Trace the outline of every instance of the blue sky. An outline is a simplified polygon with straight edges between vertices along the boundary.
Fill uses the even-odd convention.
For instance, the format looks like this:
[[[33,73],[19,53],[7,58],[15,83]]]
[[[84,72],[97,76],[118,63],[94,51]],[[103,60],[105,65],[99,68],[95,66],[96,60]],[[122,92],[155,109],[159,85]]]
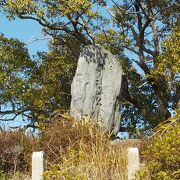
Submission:
[[[27,44],[30,41],[34,38],[42,38],[43,36],[42,34],[40,25],[36,22],[31,20],[22,20],[18,19],[10,21],[3,15],[1,15],[0,18],[0,33],[2,33],[6,36],[4,37],[13,38],[17,38]],[[47,39],[45,40],[40,40],[36,42],[29,43],[27,46],[31,55],[35,54],[38,51],[46,51],[48,50],[47,41],[48,43]]]

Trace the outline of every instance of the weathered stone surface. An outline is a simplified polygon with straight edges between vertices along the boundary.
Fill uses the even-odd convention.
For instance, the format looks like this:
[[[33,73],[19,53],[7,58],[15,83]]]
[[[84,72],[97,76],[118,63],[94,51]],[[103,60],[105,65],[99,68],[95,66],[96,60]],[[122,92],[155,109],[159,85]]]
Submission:
[[[109,131],[112,131],[115,135],[119,131],[120,119],[121,114],[120,111],[119,95],[120,95],[122,76],[123,72],[120,64],[110,52],[96,45],[89,45],[84,48],[81,53],[78,62],[76,73],[72,83],[71,92],[72,97],[71,106],[71,116],[75,117],[76,119],[80,119],[84,116],[88,116],[96,120],[100,126],[105,128]]]

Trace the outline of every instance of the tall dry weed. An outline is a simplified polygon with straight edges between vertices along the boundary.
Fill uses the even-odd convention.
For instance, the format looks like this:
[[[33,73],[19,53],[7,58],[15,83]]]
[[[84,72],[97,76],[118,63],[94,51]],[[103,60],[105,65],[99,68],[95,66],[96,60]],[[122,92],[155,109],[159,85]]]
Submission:
[[[105,180],[126,179],[126,151],[121,147],[112,146],[109,139],[110,135],[97,126],[97,124],[90,121],[87,118],[82,121],[76,121],[70,118],[67,119],[61,118],[55,120],[48,128],[46,128],[42,134],[41,140],[41,144],[43,149],[46,153],[46,162],[48,170],[44,174],[45,179],[53,180],[70,179]]]

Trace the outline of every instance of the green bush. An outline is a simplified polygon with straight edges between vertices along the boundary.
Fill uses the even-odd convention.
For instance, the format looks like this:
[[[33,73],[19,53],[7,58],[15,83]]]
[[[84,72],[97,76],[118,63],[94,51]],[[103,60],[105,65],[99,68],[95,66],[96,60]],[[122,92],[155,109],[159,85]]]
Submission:
[[[161,180],[176,180],[180,179],[180,122],[179,124],[180,115],[178,111],[175,117],[168,119],[168,120],[156,128],[156,132],[154,136],[148,141],[144,144],[144,147],[142,151],[142,156],[145,162],[146,166],[146,168],[138,173],[138,179],[142,179]]]

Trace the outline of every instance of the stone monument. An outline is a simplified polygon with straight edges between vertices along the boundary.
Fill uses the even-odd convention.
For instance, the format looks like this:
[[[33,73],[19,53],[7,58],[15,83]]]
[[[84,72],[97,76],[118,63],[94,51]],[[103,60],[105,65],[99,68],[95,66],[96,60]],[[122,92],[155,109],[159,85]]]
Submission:
[[[98,45],[90,45],[83,48],[79,58],[76,72],[72,83],[71,90],[72,99],[71,102],[71,109],[70,114],[76,119],[81,119],[85,116],[88,116],[93,119],[96,120],[99,125],[109,131],[115,134],[119,131],[121,114],[120,111],[120,99],[119,101],[120,96],[122,77],[123,73],[122,68],[120,64],[114,56],[108,51]]]

